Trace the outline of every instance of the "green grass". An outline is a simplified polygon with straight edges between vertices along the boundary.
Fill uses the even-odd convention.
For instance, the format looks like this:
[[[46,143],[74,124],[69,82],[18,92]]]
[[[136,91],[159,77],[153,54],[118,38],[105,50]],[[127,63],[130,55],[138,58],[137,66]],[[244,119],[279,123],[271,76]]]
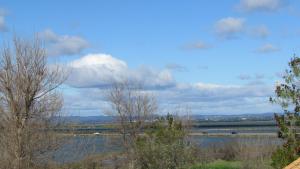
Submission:
[[[211,163],[202,165],[204,164],[202,164],[196,165],[190,168],[191,169],[241,169],[241,163],[239,162],[234,161],[234,162],[219,160],[215,161]]]

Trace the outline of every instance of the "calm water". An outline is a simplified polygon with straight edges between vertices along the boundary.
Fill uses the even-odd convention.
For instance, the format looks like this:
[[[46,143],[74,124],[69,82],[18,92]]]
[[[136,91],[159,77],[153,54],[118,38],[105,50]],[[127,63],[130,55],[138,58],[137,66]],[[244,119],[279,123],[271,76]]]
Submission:
[[[99,136],[74,136],[69,139],[60,149],[53,154],[53,157],[55,161],[63,163],[68,162],[73,162],[84,158],[90,155],[109,152],[119,151],[121,150],[120,139],[117,137],[112,138],[107,136],[97,135]],[[268,145],[270,144],[277,145],[281,144],[281,140],[277,138],[273,137],[250,137],[228,136],[192,136],[191,141],[195,144],[202,147],[208,147],[213,145],[216,146],[221,146],[225,143],[231,142],[235,143],[236,142],[243,142],[249,144],[256,143]]]
[[[235,132],[240,133],[276,133],[278,130],[278,128],[274,126],[261,126],[259,127],[224,127],[220,128],[204,127],[200,129],[192,129],[192,132],[199,132],[214,133],[218,133],[223,134]]]

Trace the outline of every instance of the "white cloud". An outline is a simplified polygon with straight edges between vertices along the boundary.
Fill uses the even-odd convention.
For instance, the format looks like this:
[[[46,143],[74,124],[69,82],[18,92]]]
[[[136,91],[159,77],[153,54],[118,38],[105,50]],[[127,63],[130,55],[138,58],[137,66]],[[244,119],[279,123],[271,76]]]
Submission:
[[[269,36],[270,33],[268,29],[265,25],[263,25],[253,28],[252,32],[251,33],[253,36],[261,38],[267,38],[265,37]]]
[[[256,52],[261,53],[271,53],[276,52],[280,50],[279,48],[274,46],[274,45],[268,43],[263,45],[257,49],[256,48]]]
[[[71,73],[67,83],[73,86],[80,87],[87,87],[107,85],[115,81],[119,81],[117,82],[123,81],[125,77],[123,77],[124,73],[126,73],[128,68],[126,63],[120,60],[114,58],[109,55],[101,54],[91,54],[83,57],[70,63],[69,66],[71,69]]]
[[[199,90],[208,90],[222,88],[226,88],[233,87],[235,86],[228,86],[216,84],[203,83],[199,82],[195,84],[194,83],[194,87]]]
[[[73,112],[81,112],[81,115],[95,115],[100,114],[102,109],[108,105],[103,95],[112,84],[112,83],[126,80],[143,84],[147,92],[151,92],[157,97],[160,108],[164,109],[173,108],[179,105],[188,105],[191,109],[193,113],[213,114],[236,113],[260,113],[273,111],[275,109],[268,103],[268,97],[273,95],[273,86],[269,86],[262,83],[256,83],[244,85],[229,85],[205,83],[201,82],[197,83],[177,83],[168,69],[157,70],[144,66],[134,69],[129,68],[126,62],[106,54],[90,54],[69,63],[68,67],[72,70],[70,74],[69,79],[65,82],[75,91],[66,92],[66,109]],[[259,74],[251,77],[258,79],[264,78]],[[81,100],[75,103],[74,100]]]
[[[115,58],[109,55],[105,54],[89,54],[77,60],[75,60],[69,64],[69,68],[71,69],[71,73],[66,83],[74,87],[80,87],[84,88],[93,87],[100,88],[106,87],[112,84],[112,83],[125,81],[134,82],[140,83],[144,85],[148,88],[163,88],[173,86],[175,83],[171,73],[167,70],[163,70],[159,71],[143,66],[136,69],[130,69],[124,61]]]
[[[282,7],[284,4],[283,5],[283,0],[241,0],[239,4],[237,6],[238,9],[242,11],[250,12],[255,11],[275,11]]]
[[[48,49],[47,51],[50,56],[51,56],[72,55],[81,53],[82,51],[88,47],[89,47],[89,43],[84,39],[78,36],[60,35],[58,35],[51,30],[50,29],[46,29],[45,31],[39,33],[39,37],[46,42],[47,47]]]
[[[239,34],[244,31],[245,27],[245,20],[244,18],[240,18],[229,17],[221,19],[220,20],[216,22],[215,27],[215,33],[220,37],[225,39],[229,39],[238,37]]]
[[[160,102],[165,105],[161,107],[167,106],[182,105],[189,105],[193,113],[201,114],[206,113],[210,114],[239,113],[258,113],[269,112],[274,110],[274,106],[270,105],[268,101],[268,97],[273,96],[273,86],[269,86],[261,84],[251,85],[223,85],[219,84],[199,83],[194,84],[177,84],[176,88],[172,88],[164,91],[159,91],[157,95],[159,96]]]

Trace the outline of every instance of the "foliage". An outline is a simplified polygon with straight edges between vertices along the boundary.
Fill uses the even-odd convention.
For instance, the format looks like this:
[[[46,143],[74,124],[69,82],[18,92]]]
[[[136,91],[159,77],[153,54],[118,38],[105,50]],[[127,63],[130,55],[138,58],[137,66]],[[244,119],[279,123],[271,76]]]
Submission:
[[[293,155],[294,154],[293,150],[289,147],[290,148],[286,147],[282,147],[284,148],[279,148],[273,153],[272,158],[272,166],[275,168],[281,169],[282,168],[285,166],[286,166],[290,163],[296,159]]]
[[[168,115],[166,119],[161,119],[153,125],[153,130],[147,131],[141,136],[137,139],[134,150],[136,159],[135,164],[135,168],[146,169],[174,169],[185,168],[193,162],[194,158],[192,155],[193,151],[193,147],[189,143],[186,138],[187,138],[187,134],[181,122],[175,120],[173,116]]]
[[[297,158],[300,154],[300,140],[298,136],[300,120],[299,116],[300,108],[300,58],[294,56],[289,63],[289,69],[287,69],[285,74],[283,77],[284,81],[280,84],[276,86],[275,92],[276,96],[275,98],[270,98],[271,102],[279,104],[284,110],[284,114],[280,115],[281,114],[275,114],[275,118],[277,122],[279,129],[278,136],[285,141],[284,145],[279,149],[275,151],[272,157],[272,163],[273,167],[277,168],[281,168],[288,164]]]

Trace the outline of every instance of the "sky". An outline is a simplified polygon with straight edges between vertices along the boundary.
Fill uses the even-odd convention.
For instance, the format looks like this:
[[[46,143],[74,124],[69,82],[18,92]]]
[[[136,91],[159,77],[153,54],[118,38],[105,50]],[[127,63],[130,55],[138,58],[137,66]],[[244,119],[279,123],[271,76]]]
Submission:
[[[179,107],[188,107],[193,114],[236,114],[278,112],[282,110],[278,106],[270,104],[268,98],[274,95],[274,89],[288,65],[290,58],[300,53],[299,39],[300,35],[300,2],[296,0],[190,0],[183,1],[175,0],[150,0],[92,0],[86,1],[80,0],[74,1],[62,0],[34,1],[0,0],[0,41],[7,41],[15,35],[27,38],[37,35],[40,39],[44,41],[49,58],[49,64],[59,64],[71,70],[68,78],[60,89],[64,97],[64,111],[70,115],[88,116],[105,114],[108,104],[104,95],[113,82],[120,82],[126,79],[144,84],[145,89],[155,95],[159,101],[160,113],[173,110]]]

